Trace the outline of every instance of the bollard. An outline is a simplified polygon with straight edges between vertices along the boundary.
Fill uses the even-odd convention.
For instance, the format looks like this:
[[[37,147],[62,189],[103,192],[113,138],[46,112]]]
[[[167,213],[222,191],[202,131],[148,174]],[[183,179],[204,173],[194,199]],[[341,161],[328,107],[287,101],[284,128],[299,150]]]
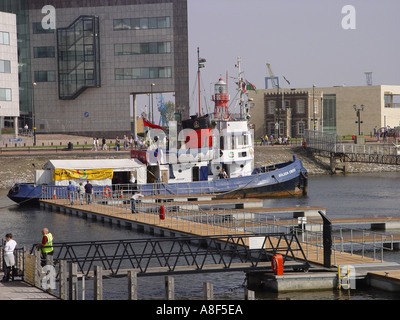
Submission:
[[[174,278],[170,276],[165,276],[165,299],[168,300],[174,300]]]
[[[160,206],[160,210],[159,214],[160,220],[165,220],[165,208],[164,206]]]
[[[326,215],[322,211],[318,211],[318,212],[321,216],[323,220],[323,242],[324,262],[324,267],[326,267],[330,268],[331,266],[332,243],[332,224],[331,222]]]

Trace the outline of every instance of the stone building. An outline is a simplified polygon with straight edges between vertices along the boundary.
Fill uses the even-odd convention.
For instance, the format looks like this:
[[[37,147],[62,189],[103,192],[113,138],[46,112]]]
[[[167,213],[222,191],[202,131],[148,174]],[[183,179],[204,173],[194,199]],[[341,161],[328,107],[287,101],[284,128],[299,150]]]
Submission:
[[[328,87],[320,87],[296,89],[273,89],[267,89],[250,92],[249,97],[253,99],[254,106],[250,110],[251,122],[254,126],[256,139],[266,134],[278,136],[301,137],[305,129],[321,131],[331,133],[335,133],[341,136],[350,135],[357,135],[359,128],[362,135],[370,135],[375,128],[389,127],[393,128],[400,125],[400,86],[378,85],[374,86]],[[360,127],[358,120],[360,115]]]

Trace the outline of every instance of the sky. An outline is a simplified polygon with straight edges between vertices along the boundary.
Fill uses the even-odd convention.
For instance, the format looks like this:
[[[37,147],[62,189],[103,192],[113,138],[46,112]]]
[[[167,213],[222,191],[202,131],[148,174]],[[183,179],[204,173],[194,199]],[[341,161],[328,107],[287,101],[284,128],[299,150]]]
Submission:
[[[283,88],[308,88],[314,84],[318,87],[343,86],[359,86],[366,85],[365,72],[372,72],[372,81],[374,85],[400,85],[400,17],[400,0],[322,0],[188,0],[189,70],[191,104],[197,71],[197,47],[201,57],[206,59],[205,68],[201,69],[201,83],[209,100],[211,96],[211,83],[216,83],[221,75],[225,80],[227,71],[231,98],[235,95],[233,77],[237,77],[236,60],[240,56],[245,78],[261,89],[265,88],[265,78],[269,74],[265,63],[270,63],[274,75],[280,77],[280,83]],[[350,4],[355,9],[351,12],[342,8]],[[282,78],[283,75],[289,81],[290,85]],[[196,107],[191,105],[192,115]],[[213,108],[212,101],[206,103]]]
[[[197,47],[200,51],[200,57],[206,59],[205,68],[201,69],[202,98],[210,111],[214,108],[211,100],[212,86],[221,77],[225,79],[228,71],[228,84],[232,101],[236,93],[233,78],[237,76],[236,60],[241,57],[241,68],[246,79],[261,89],[265,89],[265,78],[269,74],[265,63],[270,63],[274,75],[279,77],[281,88],[301,88],[338,86],[366,86],[365,72],[372,72],[372,81],[374,85],[400,85],[400,0],[223,0],[188,0],[189,91],[192,115],[198,110],[197,92],[195,88],[197,75]],[[346,10],[342,13],[343,7],[350,5],[355,9],[351,14]],[[289,81],[290,85],[284,80],[283,76]],[[170,96],[163,97],[168,101]]]

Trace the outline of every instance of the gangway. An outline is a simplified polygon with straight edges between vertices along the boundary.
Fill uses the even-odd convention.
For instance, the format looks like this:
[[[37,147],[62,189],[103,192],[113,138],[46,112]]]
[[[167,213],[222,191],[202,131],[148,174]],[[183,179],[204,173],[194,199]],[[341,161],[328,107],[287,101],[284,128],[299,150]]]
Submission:
[[[125,276],[128,271],[133,269],[137,271],[139,276],[179,274],[230,271],[272,271],[271,260],[275,254],[281,254],[283,258],[284,268],[291,270],[309,270],[309,265],[296,234],[286,233],[223,235],[202,237],[198,236],[159,238],[112,240],[53,243],[54,251],[53,260],[56,265],[61,260],[77,264],[78,271],[88,277],[89,272],[96,264],[101,266],[111,277]],[[32,248],[32,253],[35,249],[35,244]]]

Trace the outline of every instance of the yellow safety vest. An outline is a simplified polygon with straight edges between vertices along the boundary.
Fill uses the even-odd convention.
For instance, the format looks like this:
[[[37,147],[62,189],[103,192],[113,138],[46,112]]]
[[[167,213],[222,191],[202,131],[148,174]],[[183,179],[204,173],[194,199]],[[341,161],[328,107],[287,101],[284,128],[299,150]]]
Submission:
[[[49,253],[53,251],[53,235],[51,233],[47,233],[46,236],[48,240],[46,244],[42,247],[42,252],[45,253]]]

